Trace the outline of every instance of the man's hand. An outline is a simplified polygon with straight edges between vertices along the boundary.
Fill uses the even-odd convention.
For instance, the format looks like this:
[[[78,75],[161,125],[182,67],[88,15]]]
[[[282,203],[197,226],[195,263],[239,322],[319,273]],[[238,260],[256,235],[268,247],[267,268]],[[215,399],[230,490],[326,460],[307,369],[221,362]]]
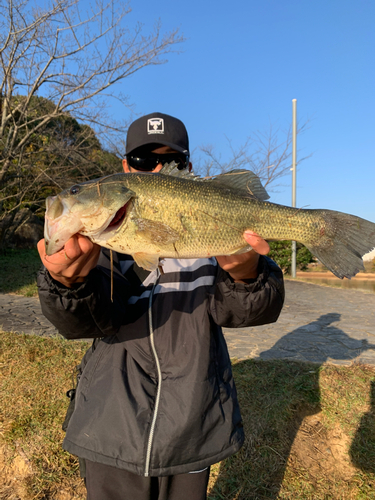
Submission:
[[[77,234],[68,240],[63,249],[56,253],[50,256],[46,256],[44,239],[40,240],[37,245],[40,257],[43,263],[53,278],[69,288],[75,283],[84,281],[89,272],[96,266],[99,256],[101,247],[93,243],[84,236]]]
[[[268,243],[255,233],[250,231],[245,231],[243,235],[248,244],[252,247],[251,251],[241,254],[236,254],[228,256],[221,256],[217,257],[217,260],[222,269],[228,272],[234,280],[240,282],[249,279],[256,279],[258,275],[257,267],[258,268],[259,255],[266,255],[270,249]]]

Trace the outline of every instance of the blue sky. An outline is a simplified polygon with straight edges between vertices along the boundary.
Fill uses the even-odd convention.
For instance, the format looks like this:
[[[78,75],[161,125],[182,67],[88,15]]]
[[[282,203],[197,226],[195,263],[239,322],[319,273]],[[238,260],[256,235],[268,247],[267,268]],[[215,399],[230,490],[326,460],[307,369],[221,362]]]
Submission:
[[[182,118],[188,129],[192,148],[211,143],[224,159],[229,153],[226,137],[231,138],[234,147],[240,146],[253,131],[266,132],[271,124],[284,130],[290,125],[292,118],[292,99],[297,99],[299,122],[309,121],[309,129],[298,137],[299,156],[313,154],[300,165],[297,177],[297,207],[328,208],[351,213],[375,221],[375,2],[371,0],[318,0],[312,1],[240,0],[225,1],[219,0],[134,0],[130,4],[132,11],[127,18],[130,25],[138,21],[143,22],[145,34],[151,30],[155,21],[160,19],[165,31],[179,27],[186,40],[179,48],[182,53],[167,55],[169,63],[144,69],[121,83],[121,91],[127,93],[139,116],[156,110]],[[271,193],[271,201],[291,205],[291,176],[283,179],[284,186]]]

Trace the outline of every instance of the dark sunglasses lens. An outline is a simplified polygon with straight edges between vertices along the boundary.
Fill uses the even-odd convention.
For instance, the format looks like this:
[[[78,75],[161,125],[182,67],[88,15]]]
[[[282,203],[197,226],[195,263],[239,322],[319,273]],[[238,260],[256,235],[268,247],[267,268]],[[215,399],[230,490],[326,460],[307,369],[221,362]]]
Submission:
[[[129,156],[128,158],[127,156],[128,165],[133,168],[137,170],[144,171],[151,171],[155,169],[157,165],[156,159],[151,157],[146,157],[144,158],[136,156]]]
[[[131,155],[127,156],[128,165],[133,168],[140,171],[153,171],[160,162],[163,165],[168,164],[174,161],[178,165],[178,169],[182,170],[186,168],[189,161],[189,157],[184,155],[178,154],[173,154],[159,155],[151,153],[144,157],[142,156],[133,156]]]

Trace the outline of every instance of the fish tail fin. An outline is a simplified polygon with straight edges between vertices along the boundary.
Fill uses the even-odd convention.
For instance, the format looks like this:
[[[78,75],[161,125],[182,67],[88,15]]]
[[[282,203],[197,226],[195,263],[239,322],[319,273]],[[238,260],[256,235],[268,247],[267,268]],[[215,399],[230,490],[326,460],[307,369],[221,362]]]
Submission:
[[[350,279],[352,277],[364,268],[362,257],[369,252],[375,247],[375,223],[366,220],[352,215],[334,211],[326,210],[317,211],[324,222],[321,228],[321,238],[317,241],[304,244],[332,273],[341,279],[345,277]]]

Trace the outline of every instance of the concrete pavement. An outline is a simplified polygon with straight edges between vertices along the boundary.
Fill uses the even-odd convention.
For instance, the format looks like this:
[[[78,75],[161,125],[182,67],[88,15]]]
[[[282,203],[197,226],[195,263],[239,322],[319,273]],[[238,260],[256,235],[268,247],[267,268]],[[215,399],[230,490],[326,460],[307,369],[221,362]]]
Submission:
[[[343,365],[349,365],[356,362],[375,365],[375,294],[354,290],[333,288],[286,279],[286,303],[277,323],[250,328],[236,329],[224,329],[229,349],[230,355],[238,359],[256,358],[265,359],[283,359]],[[0,327],[5,331],[11,331],[48,336],[57,335],[56,330],[41,313],[39,299],[0,294]]]

